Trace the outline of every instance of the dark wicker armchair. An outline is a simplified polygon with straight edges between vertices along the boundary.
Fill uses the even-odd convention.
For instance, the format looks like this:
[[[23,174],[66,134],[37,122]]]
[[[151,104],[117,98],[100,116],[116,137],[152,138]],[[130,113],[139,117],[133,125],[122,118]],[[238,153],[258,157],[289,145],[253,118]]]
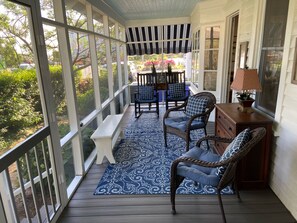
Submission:
[[[185,178],[193,180],[195,182],[210,185],[217,189],[218,199],[224,223],[226,220],[221,195],[221,190],[230,184],[236,191],[237,197],[240,198],[235,179],[236,175],[236,168],[239,161],[263,138],[266,133],[265,128],[261,127],[250,131],[250,129],[246,129],[237,135],[234,140],[230,139],[221,138],[213,136],[207,136],[201,139],[197,142],[196,147],[191,148],[189,151],[179,158],[173,161],[171,168],[171,195],[172,213],[176,214],[175,203],[175,198],[176,190]],[[202,140],[211,140],[224,142],[229,144],[222,156],[215,154],[210,150],[206,150],[200,147]]]
[[[186,141],[186,149],[189,150],[189,145],[191,140],[190,135],[191,130],[204,129],[205,136],[207,135],[206,128],[210,114],[213,110],[215,106],[216,100],[215,96],[209,92],[201,92],[194,95],[190,96],[186,102],[181,105],[174,108],[171,108],[166,111],[163,118],[163,128],[165,144],[165,147],[167,147],[167,133],[173,134],[182,138]],[[170,112],[183,111],[185,110],[185,116],[181,117],[170,117]]]

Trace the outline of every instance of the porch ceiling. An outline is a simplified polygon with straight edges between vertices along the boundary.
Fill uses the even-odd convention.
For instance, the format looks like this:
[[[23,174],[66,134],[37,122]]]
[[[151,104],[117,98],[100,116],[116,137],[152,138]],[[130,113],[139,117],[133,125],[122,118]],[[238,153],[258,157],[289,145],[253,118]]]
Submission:
[[[170,18],[189,17],[194,9],[197,3],[203,0],[183,0],[185,1],[179,0],[101,0],[111,8],[119,15],[127,21],[132,20],[138,20],[159,19]]]
[[[185,53],[191,51],[191,30],[190,17],[194,9],[198,3],[207,0],[187,0],[183,1],[179,0],[97,0],[100,1],[117,15],[125,21],[126,29],[127,51],[128,55],[159,54],[163,52],[166,53]]]

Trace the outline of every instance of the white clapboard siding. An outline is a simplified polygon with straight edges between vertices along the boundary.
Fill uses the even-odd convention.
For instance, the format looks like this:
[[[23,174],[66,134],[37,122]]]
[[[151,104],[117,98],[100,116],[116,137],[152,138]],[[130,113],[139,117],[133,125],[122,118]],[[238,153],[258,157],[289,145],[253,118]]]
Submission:
[[[284,85],[284,91],[278,93],[283,94],[283,98],[281,106],[279,129],[279,137],[277,137],[275,147],[272,151],[271,174],[270,185],[273,190],[296,219],[297,217],[297,190],[296,192],[297,184],[297,131],[297,85],[291,84],[291,79],[293,64],[297,62],[294,61],[295,43],[297,35],[297,4],[294,4],[293,14],[293,23],[289,30],[290,36],[286,38],[290,38],[288,61],[285,74],[286,74],[285,83],[279,83]],[[289,18],[292,15],[288,15]]]
[[[254,10],[255,5],[254,1],[250,1],[244,0],[246,1],[242,1],[241,5],[240,16],[239,14],[240,19],[239,36],[239,42],[245,41],[249,41],[251,36],[252,28],[253,16],[257,16],[256,15],[254,15],[255,8]]]
[[[296,192],[297,184],[297,180],[296,182],[297,174],[296,170],[297,168],[297,158],[296,151],[297,139],[297,135],[296,131],[288,131],[288,129],[296,129],[297,125],[293,122],[289,120],[282,120],[282,127],[280,130],[280,136],[277,140],[276,148],[272,156],[271,173],[271,178],[270,185],[274,191],[283,202],[288,209],[292,212],[296,210],[296,206],[297,190]],[[284,111],[284,114],[288,115],[286,111]]]

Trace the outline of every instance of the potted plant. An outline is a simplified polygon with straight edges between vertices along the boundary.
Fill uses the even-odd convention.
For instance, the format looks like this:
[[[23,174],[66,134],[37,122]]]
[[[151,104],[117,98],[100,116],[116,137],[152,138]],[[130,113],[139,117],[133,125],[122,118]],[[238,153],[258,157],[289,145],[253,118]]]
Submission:
[[[238,100],[240,105],[242,106],[242,110],[245,111],[249,109],[247,108],[250,108],[255,100],[250,96],[254,94],[248,91],[244,91],[242,92],[238,92],[236,93],[237,97]]]

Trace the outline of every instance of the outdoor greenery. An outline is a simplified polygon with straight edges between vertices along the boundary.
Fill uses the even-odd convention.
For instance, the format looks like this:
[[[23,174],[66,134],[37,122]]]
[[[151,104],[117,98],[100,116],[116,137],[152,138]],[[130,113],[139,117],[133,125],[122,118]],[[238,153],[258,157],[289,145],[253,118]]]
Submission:
[[[1,154],[11,146],[15,139],[15,135],[20,135],[27,130],[35,128],[43,123],[42,111],[36,74],[34,69],[23,70],[19,69],[13,71],[6,69],[0,71],[0,142]],[[63,122],[63,117],[67,115],[65,113],[67,104],[65,100],[65,92],[63,87],[62,72],[61,66],[57,65],[53,66],[50,66],[51,83],[54,91],[54,100],[57,108],[56,110],[59,120]],[[80,107],[81,115],[85,116],[89,114],[89,104],[91,100],[94,100],[94,89],[87,86],[91,84],[92,79],[83,77],[79,72],[76,72],[77,84],[77,97]],[[107,83],[108,79],[106,70],[105,71],[100,72],[100,79]],[[70,131],[65,126],[59,125],[60,134],[63,134],[62,131]],[[108,85],[103,85],[106,89],[100,93],[105,92],[108,94]],[[106,98],[106,95],[101,96]]]
[[[42,91],[47,89],[40,86],[42,84],[48,84],[52,91],[52,98],[45,98],[45,101],[51,100],[51,111],[54,109],[61,139],[69,133],[71,124],[70,112],[78,114],[78,120],[82,120],[95,109],[95,93],[94,82],[95,78],[99,78],[99,90],[102,103],[109,98],[109,86],[114,85],[114,91],[120,90],[117,59],[117,41],[114,41],[112,67],[112,75],[115,83],[109,83],[108,72],[109,65],[106,61],[106,39],[101,36],[96,36],[96,48],[99,73],[95,74],[91,68],[90,40],[90,33],[73,29],[69,29],[70,50],[69,54],[72,64],[66,68],[59,51],[69,48],[62,47],[57,26],[50,22],[42,23],[44,40],[49,67],[50,83],[40,82],[49,73],[45,70],[38,70],[40,63],[44,63],[45,59],[39,48],[35,49],[33,32],[29,7],[4,0],[0,0],[0,120],[0,155],[13,148],[19,143],[24,141],[44,126],[47,112],[43,111],[45,105],[40,97],[44,95]],[[18,188],[22,182],[18,181],[17,171],[19,172],[22,180],[27,183],[31,176],[33,178],[45,171],[45,162],[50,166],[49,146],[47,138],[30,149],[27,154],[19,158],[17,163],[20,170],[16,170],[16,161],[9,171],[14,189]],[[76,151],[72,149],[78,146],[72,144],[74,140],[69,139],[61,149],[65,170],[65,175],[68,186],[75,176],[75,170],[73,156]],[[85,11],[73,8],[73,2],[65,2],[67,25],[87,30],[87,23]],[[95,146],[90,137],[97,127],[97,121],[95,116],[93,121],[79,129],[82,140],[84,160],[88,158]],[[40,4],[42,17],[49,20],[54,19],[53,0],[43,0],[35,3]],[[109,22],[110,36],[116,37],[116,24]],[[45,187],[53,186],[54,176],[50,174],[50,184],[44,179]],[[65,84],[65,79],[72,75],[74,88],[71,90],[72,82]],[[111,112],[109,104],[102,113],[104,117]],[[67,107],[70,103],[76,105],[75,109]],[[40,191],[40,184],[36,183],[36,190]],[[30,196],[30,187],[26,191],[26,196]],[[23,198],[19,198],[17,205],[22,203]],[[17,208],[22,210],[25,208],[21,205]],[[26,216],[23,210],[21,219]],[[34,202],[28,202],[30,207]],[[72,98],[72,91],[76,95]],[[65,70],[72,70],[66,73]],[[41,43],[36,40],[36,44]],[[121,68],[123,72],[123,63]]]
[[[32,46],[28,37],[30,37],[29,20],[28,22],[27,12],[25,7],[17,7],[14,3],[7,1],[1,1],[1,7],[5,8],[5,13],[0,13],[0,33],[1,31],[0,46],[1,55],[0,58],[0,68],[18,68],[20,64],[25,62],[28,63],[33,61],[33,51]],[[18,48],[14,47],[18,44]]]
[[[13,141],[16,134],[22,135],[22,133],[26,128],[30,127],[34,127],[42,122],[42,117],[41,106],[39,98],[39,92],[37,84],[36,75],[34,70],[15,70],[17,71],[2,70],[0,73],[0,137],[0,143],[1,153],[11,144],[11,140]]]

